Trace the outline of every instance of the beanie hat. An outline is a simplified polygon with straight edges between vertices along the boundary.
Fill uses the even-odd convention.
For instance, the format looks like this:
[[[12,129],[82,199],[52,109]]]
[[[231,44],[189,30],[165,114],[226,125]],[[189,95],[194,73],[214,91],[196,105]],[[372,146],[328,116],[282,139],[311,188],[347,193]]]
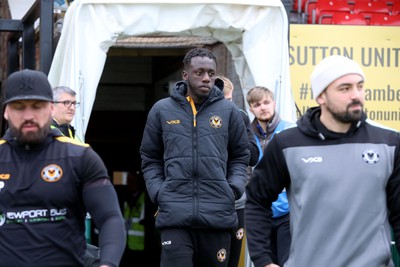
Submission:
[[[325,58],[321,61],[317,65],[313,71],[311,77],[311,87],[313,94],[314,99],[316,99],[332,82],[341,77],[348,74],[357,74],[361,76],[365,80],[364,74],[361,68],[357,62],[344,56],[337,55],[333,55]]]
[[[46,76],[43,72],[34,70],[25,69],[20,71],[15,72],[10,75],[5,82],[4,96],[3,101],[3,105],[14,101],[21,100],[41,100],[46,101],[53,102],[53,94],[51,86]]]

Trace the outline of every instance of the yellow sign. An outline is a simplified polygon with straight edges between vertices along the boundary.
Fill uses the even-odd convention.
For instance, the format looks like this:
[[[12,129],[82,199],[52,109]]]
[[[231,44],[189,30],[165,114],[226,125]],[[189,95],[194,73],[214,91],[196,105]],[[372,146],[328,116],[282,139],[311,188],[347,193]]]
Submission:
[[[400,27],[392,26],[359,26],[337,25],[307,25],[291,24],[290,29],[290,61],[291,83],[295,100],[301,114],[305,114],[306,108],[318,105],[312,95],[310,83],[310,75],[316,64],[325,57],[334,54],[346,56],[353,59],[359,63],[365,74],[366,78],[365,82],[366,100],[364,109],[369,119],[400,131]]]

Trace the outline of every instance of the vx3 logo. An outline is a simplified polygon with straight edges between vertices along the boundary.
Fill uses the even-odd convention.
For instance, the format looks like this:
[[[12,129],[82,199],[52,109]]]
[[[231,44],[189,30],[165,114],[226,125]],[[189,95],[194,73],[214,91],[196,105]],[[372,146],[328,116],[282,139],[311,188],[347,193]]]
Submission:
[[[174,124],[180,124],[180,120],[171,120],[167,121],[167,124],[171,124],[169,125]]]
[[[301,160],[305,163],[318,163],[323,162],[323,161],[322,157],[311,157],[307,158],[302,158]]]
[[[164,241],[160,244],[162,244],[162,246],[171,245],[172,243],[172,241],[168,240],[169,241]]]

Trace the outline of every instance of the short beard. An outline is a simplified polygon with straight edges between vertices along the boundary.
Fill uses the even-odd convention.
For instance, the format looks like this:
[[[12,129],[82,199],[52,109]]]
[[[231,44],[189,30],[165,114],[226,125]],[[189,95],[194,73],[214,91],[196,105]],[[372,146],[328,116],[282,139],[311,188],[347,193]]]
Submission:
[[[256,119],[259,121],[265,123],[270,123],[268,122],[272,121],[272,117],[268,118],[270,119]]]
[[[21,143],[24,144],[37,144],[41,143],[50,132],[51,130],[50,126],[51,124],[51,120],[50,120],[42,127],[35,123],[39,130],[35,133],[31,132],[24,134],[21,129],[23,125],[22,124],[20,129],[17,128],[9,122],[9,126],[11,134]]]
[[[363,109],[351,112],[349,110],[350,106],[357,104],[358,105],[362,105],[363,108],[363,105],[358,101],[354,101],[354,102],[350,104],[344,112],[333,112],[328,106],[328,109],[334,118],[338,121],[342,123],[352,123],[357,122],[361,119],[362,115],[362,111]]]

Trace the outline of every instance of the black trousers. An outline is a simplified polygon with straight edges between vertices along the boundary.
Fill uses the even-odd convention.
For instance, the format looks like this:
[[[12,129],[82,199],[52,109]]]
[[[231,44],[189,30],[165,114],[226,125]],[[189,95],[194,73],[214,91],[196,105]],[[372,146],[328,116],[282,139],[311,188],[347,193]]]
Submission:
[[[206,229],[180,228],[169,228],[161,230],[161,258],[160,267],[203,267],[207,266],[220,267],[227,267],[230,250],[231,234],[232,230],[228,229],[224,230]]]
[[[273,263],[277,264],[281,266],[288,260],[290,248],[291,241],[290,228],[290,217],[289,213],[284,216],[272,219],[271,240],[271,245],[272,257]]]
[[[239,263],[240,256],[242,247],[242,243],[244,235],[244,208],[242,209],[237,209],[238,224],[238,228],[233,231],[232,232],[230,251],[228,266],[229,267],[237,267]]]

